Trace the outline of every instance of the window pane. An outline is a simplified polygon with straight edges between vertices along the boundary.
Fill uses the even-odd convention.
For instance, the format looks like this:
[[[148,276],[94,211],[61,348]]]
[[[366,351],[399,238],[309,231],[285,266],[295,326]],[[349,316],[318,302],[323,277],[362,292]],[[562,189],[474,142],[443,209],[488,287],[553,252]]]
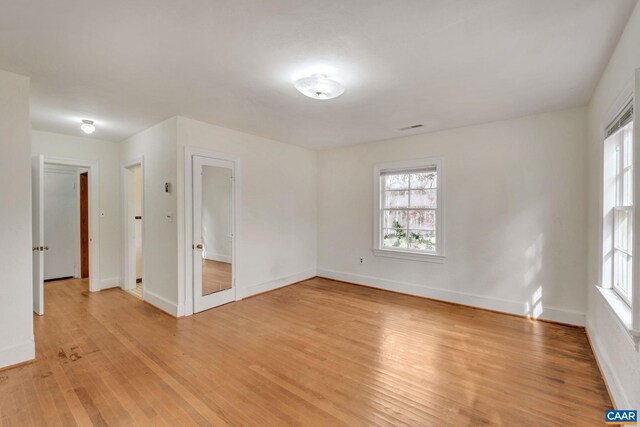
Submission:
[[[415,230],[435,230],[435,226],[436,216],[435,211],[431,210],[410,210],[409,213],[409,228]]]
[[[406,228],[407,226],[407,211],[389,210],[384,210],[383,213],[383,228],[387,229]]]
[[[614,245],[618,248],[630,253],[632,248],[632,214],[631,210],[619,209],[614,210]]]
[[[410,207],[415,208],[436,208],[437,204],[436,203],[437,190],[433,189],[434,190],[410,190]]]
[[[404,190],[405,191],[384,191],[384,208],[408,208],[408,191]]]
[[[433,166],[425,165],[418,169],[403,171],[399,170],[392,172],[388,175],[380,175],[381,219],[381,248],[409,249],[419,251],[436,252],[436,212],[438,199],[437,188],[437,170],[428,170]],[[425,172],[416,172],[421,169]]]
[[[616,176],[615,180],[616,186],[615,202],[615,206],[623,206],[622,193],[622,185],[623,187],[622,178],[622,156],[621,147],[618,140],[616,143],[616,154],[615,152],[616,160]],[[618,138],[615,134],[612,138]]]
[[[436,242],[435,235],[434,231],[408,230],[409,243],[409,247],[413,249],[418,249],[423,250],[434,251]]]
[[[624,206],[629,206],[633,205],[633,179],[632,174],[633,169],[629,169],[624,171],[622,180],[623,190],[622,198],[623,198],[622,202]]]
[[[633,123],[630,123],[623,128],[622,135],[624,147],[624,152],[623,167],[627,167],[632,165],[633,161],[633,147],[632,140],[633,136],[632,127]]]
[[[437,176],[436,172],[427,172],[425,173],[414,173],[410,175],[411,188],[414,189],[437,188]]]
[[[383,247],[408,248],[408,242],[406,230],[397,228],[399,229],[383,229]]]
[[[630,298],[631,283],[632,275],[632,257],[620,251],[614,251],[614,285],[618,291],[628,298]]]
[[[385,190],[394,190],[409,189],[409,174],[399,174],[397,175],[388,175],[384,176],[384,186]]]
[[[627,255],[626,258],[626,269],[628,274],[627,281],[627,296],[630,301],[632,297],[632,292],[633,288],[632,283],[633,270],[632,263],[632,256]]]
[[[620,143],[622,154],[619,160],[618,179],[621,187],[619,196],[622,200],[619,200],[619,205],[630,206],[633,204],[633,179],[632,175],[633,155],[633,121],[624,127],[619,133]]]
[[[616,288],[626,294],[626,289],[625,285],[626,281],[623,279],[624,273],[622,268],[623,264],[622,259],[623,261],[623,253],[619,251],[614,251],[614,284]]]

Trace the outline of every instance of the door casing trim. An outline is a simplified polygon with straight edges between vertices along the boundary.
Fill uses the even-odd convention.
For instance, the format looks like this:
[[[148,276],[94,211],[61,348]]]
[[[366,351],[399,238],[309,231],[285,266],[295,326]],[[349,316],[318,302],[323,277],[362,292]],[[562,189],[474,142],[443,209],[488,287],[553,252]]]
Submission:
[[[90,265],[89,278],[89,292],[101,291],[101,286],[99,270],[99,249],[100,245],[99,210],[99,166],[97,161],[75,159],[51,156],[39,155],[41,161],[43,165],[57,165],[79,167],[88,169],[89,203],[89,261]]]

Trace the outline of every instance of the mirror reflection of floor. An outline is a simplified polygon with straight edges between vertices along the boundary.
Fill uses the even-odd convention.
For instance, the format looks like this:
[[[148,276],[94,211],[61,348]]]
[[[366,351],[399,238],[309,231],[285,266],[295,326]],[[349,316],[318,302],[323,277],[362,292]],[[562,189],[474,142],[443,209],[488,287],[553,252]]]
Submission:
[[[207,295],[216,292],[226,290],[231,288],[232,272],[232,264],[212,260],[202,259],[202,295]]]

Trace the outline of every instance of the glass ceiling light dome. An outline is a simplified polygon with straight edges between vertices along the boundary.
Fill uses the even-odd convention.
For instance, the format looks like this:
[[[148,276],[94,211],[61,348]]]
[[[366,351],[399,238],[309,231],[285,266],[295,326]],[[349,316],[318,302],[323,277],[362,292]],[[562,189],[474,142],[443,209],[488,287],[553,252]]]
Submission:
[[[294,85],[297,90],[307,96],[316,99],[325,100],[337,97],[344,93],[345,89],[340,83],[330,79],[324,74],[313,74],[312,76],[299,79],[295,81]]]
[[[86,120],[82,120],[82,123],[80,127],[82,131],[86,133],[86,134],[90,134],[94,132],[95,130],[95,126],[93,121],[92,120],[88,120],[84,119]]]

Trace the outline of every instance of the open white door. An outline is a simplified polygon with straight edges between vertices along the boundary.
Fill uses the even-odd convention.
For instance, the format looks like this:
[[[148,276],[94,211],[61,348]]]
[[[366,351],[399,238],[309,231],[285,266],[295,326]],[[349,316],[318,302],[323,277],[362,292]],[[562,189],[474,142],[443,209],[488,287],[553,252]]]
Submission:
[[[235,180],[235,165],[233,161],[197,156],[193,156],[193,242],[194,312],[199,312],[236,300],[235,277]]]
[[[44,268],[43,272],[44,280],[53,280],[62,278],[79,277],[80,241],[79,192],[77,187],[78,173],[76,169],[45,165],[44,173],[43,200],[43,210],[46,214],[43,221],[44,227],[42,233],[44,242],[49,249],[44,252]]]
[[[43,192],[44,182],[44,159],[42,155],[33,157],[32,162],[32,229],[33,245],[32,249],[33,257],[33,311],[39,315],[44,315],[44,285],[43,281],[44,261],[44,252],[45,248],[44,243],[44,214],[43,210],[44,206]]]

